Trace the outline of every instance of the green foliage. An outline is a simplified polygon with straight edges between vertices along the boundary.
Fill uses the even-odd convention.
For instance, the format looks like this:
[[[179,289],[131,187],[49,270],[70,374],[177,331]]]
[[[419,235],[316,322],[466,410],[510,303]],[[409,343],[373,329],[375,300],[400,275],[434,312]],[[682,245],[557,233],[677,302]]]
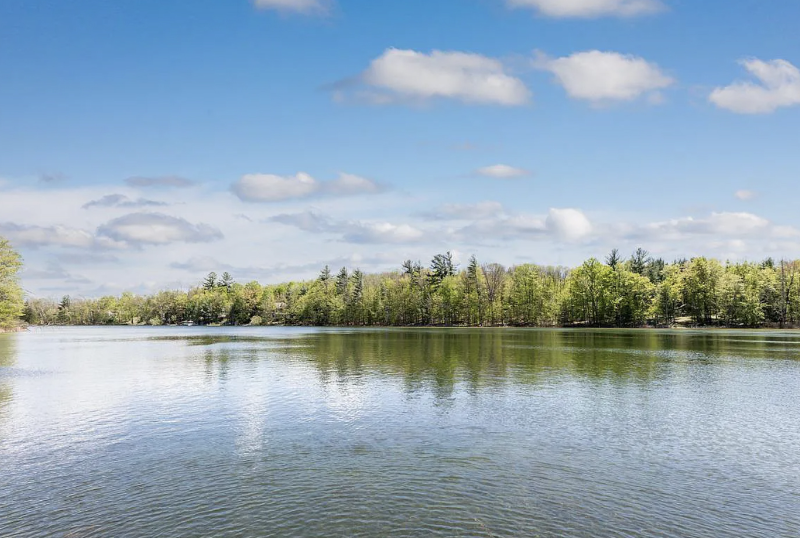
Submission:
[[[668,264],[639,248],[626,262],[614,250],[605,264],[594,258],[573,269],[526,264],[507,268],[499,264],[480,264],[473,255],[462,271],[457,268],[450,253],[435,255],[429,268],[407,260],[399,271],[381,274],[366,274],[358,269],[342,268],[335,276],[327,266],[315,280],[263,286],[256,281],[241,285],[225,272],[220,279],[213,272],[198,285],[188,291],[163,291],[147,297],[132,294],[94,299],[28,300],[25,311],[26,321],[35,324],[178,324],[183,323],[241,325],[393,326],[435,325],[458,326],[549,326],[568,325],[618,327],[669,326],[678,323],[740,327],[794,326],[800,323],[800,262],[722,263],[712,259],[696,258]]]
[[[19,284],[18,273],[22,266],[21,256],[17,253],[6,239],[0,237],[0,329],[8,329],[16,327],[23,313],[24,303],[23,291]]]

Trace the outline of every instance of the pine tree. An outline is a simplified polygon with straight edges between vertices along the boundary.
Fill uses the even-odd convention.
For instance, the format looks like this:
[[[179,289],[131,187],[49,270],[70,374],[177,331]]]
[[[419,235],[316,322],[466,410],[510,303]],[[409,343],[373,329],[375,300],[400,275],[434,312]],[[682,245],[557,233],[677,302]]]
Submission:
[[[233,286],[234,282],[232,276],[228,272],[224,272],[221,279],[219,283],[219,287],[224,287],[230,292]]]
[[[336,291],[339,296],[343,297],[347,294],[348,288],[349,275],[346,267],[342,267],[337,276],[336,283]]]
[[[217,274],[214,272],[210,272],[204,280],[203,283],[203,288],[208,291],[213,290],[217,285]]]

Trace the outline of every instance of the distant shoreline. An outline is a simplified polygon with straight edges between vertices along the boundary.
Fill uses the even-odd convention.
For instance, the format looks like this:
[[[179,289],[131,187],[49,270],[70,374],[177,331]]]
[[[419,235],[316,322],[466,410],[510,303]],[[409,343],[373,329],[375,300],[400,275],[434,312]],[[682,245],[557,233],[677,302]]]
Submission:
[[[441,329],[488,330],[549,330],[580,331],[628,331],[651,332],[684,331],[800,331],[800,326],[783,327],[773,326],[748,327],[726,326],[693,326],[679,325],[663,327],[644,326],[640,327],[590,326],[515,326],[507,325],[503,326],[427,325],[384,326],[376,325],[367,326],[323,325],[288,325],[282,324],[260,325],[193,325],[189,326],[172,324],[166,325],[131,324],[98,324],[88,325],[66,324],[52,324],[50,325],[32,325],[16,329],[6,330],[0,329],[0,334],[22,332],[38,329],[57,328],[130,328],[175,329],[181,328],[192,329],[239,329],[272,328],[337,329],[404,330],[420,329],[433,330]]]

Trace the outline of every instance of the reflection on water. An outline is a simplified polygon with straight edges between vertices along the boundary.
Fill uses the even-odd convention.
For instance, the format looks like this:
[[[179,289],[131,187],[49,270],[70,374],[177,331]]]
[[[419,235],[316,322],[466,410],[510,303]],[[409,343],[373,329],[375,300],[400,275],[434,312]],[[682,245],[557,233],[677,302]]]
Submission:
[[[42,330],[0,337],[0,534],[15,536],[146,536],[162,534],[193,536],[737,536],[800,536],[800,335],[788,332],[757,332],[501,330],[394,330],[82,328]]]
[[[525,330],[401,330],[321,331],[287,338],[229,334],[188,336],[153,336],[151,340],[182,341],[191,346],[205,347],[204,357],[209,367],[214,363],[222,376],[232,358],[239,360],[258,360],[260,351],[268,349],[272,358],[304,361],[317,370],[323,382],[354,380],[369,375],[402,376],[408,390],[415,391],[429,385],[446,397],[455,387],[457,382],[466,382],[472,390],[495,384],[520,383],[536,383],[539,377],[552,375],[643,382],[679,372],[689,366],[718,364],[729,359],[800,360],[800,335],[793,333],[701,332]],[[229,346],[235,346],[237,353],[233,355]]]
[[[2,419],[4,406],[12,399],[12,384],[10,379],[11,371],[14,365],[16,340],[13,335],[7,334],[0,334],[0,422]]]

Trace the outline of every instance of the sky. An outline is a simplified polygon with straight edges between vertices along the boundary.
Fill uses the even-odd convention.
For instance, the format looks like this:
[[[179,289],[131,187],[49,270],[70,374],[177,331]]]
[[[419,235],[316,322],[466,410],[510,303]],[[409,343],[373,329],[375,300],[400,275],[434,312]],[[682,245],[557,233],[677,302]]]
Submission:
[[[324,265],[374,272],[398,269],[405,258],[428,263],[434,254],[451,251],[462,266],[473,253],[482,263],[574,265],[591,256],[602,258],[614,247],[626,254],[640,246],[667,260],[703,255],[729,260],[800,257],[800,214],[795,210],[800,189],[800,44],[796,31],[800,2],[751,0],[321,0],[80,0],[3,0],[0,13],[0,231],[24,256],[23,286],[31,297],[86,296],[191,287],[210,271],[230,272],[237,281],[270,283],[314,277]]]

